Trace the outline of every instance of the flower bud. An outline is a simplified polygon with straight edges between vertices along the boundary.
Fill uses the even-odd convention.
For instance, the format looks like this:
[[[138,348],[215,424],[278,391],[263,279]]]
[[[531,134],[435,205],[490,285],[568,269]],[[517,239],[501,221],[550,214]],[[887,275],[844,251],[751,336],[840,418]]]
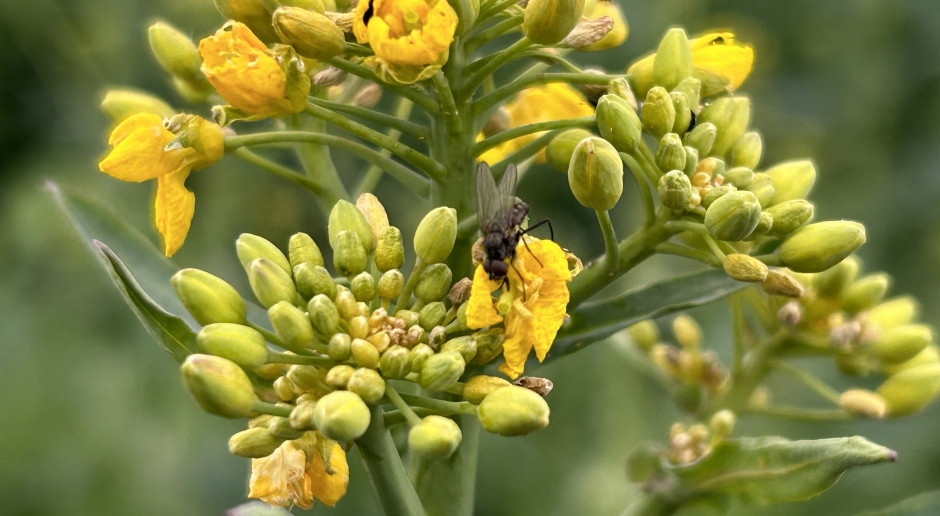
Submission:
[[[280,301],[286,301],[292,303],[296,301],[299,295],[290,274],[273,261],[265,258],[259,258],[248,263],[246,270],[250,286],[256,298],[267,309]]]
[[[701,99],[701,90],[702,84],[700,80],[693,77],[687,77],[679,82],[675,87],[671,89],[671,93],[681,93],[686,95],[688,102],[687,106],[691,111],[698,112]],[[674,131],[677,132],[684,132],[682,131]]]
[[[260,366],[266,362],[268,353],[264,337],[257,331],[249,327],[232,323],[213,323],[202,328],[198,334],[196,340],[200,350],[208,354],[228,359],[243,367],[250,368]]]
[[[562,132],[549,143],[546,149],[546,158],[548,163],[557,170],[566,173],[575,147],[579,142],[585,138],[593,136],[591,132],[585,129],[579,128],[575,128]]]
[[[882,396],[874,392],[863,389],[850,389],[845,391],[840,395],[839,402],[840,406],[854,415],[875,419],[883,419],[887,412],[887,402]]]
[[[373,369],[365,368],[359,368],[354,371],[347,382],[346,389],[358,395],[364,401],[368,404],[374,404],[380,401],[385,394],[386,386],[385,381],[379,373]]]
[[[268,43],[277,41],[277,37],[271,24],[270,13],[260,0],[212,0],[219,13],[225,18],[243,23],[261,40]]]
[[[883,397],[887,403],[888,413],[891,417],[898,417],[908,415],[919,411],[940,392],[940,364],[926,364],[902,370],[891,376],[877,389],[877,393]]]
[[[609,94],[626,100],[631,109],[636,112],[638,106],[636,98],[630,86],[630,83],[623,77],[619,77],[610,81],[607,89]]]
[[[297,429],[292,425],[289,417],[272,417],[270,421],[267,423],[266,428],[273,437],[283,440],[291,440],[298,439],[303,436],[306,430],[304,429]],[[310,406],[310,403],[305,404]],[[293,409],[291,414],[293,414]]]
[[[160,21],[151,25],[148,30],[148,36],[151,49],[159,64],[164,71],[176,77],[189,81],[205,80],[200,71],[202,60],[195,43],[186,35],[168,23]]]
[[[745,167],[733,167],[733,168],[726,170],[723,175],[725,184],[729,184],[739,189],[747,189],[754,179],[755,173],[751,168]]]
[[[759,164],[762,152],[762,140],[760,134],[755,131],[750,131],[742,135],[732,146],[730,152],[729,160],[732,166],[736,167],[741,166],[753,169]]]
[[[439,207],[429,212],[419,224],[414,237],[414,247],[416,255],[426,264],[440,263],[448,257],[452,250],[456,239],[457,224],[456,209],[445,207]]]
[[[773,216],[766,211],[762,211],[758,224],[755,230],[749,238],[751,240],[760,236],[767,234],[771,228],[773,224]]]
[[[348,330],[348,334],[353,338],[365,339],[369,335],[370,327],[369,322],[367,317],[360,315],[356,315],[349,319]]]
[[[449,340],[442,345],[441,352],[454,351],[460,353],[466,363],[470,363],[476,354],[477,350],[477,345],[473,336],[461,336]]]
[[[390,269],[383,274],[378,281],[377,292],[380,298],[386,301],[396,299],[400,294],[404,285],[404,279],[402,273],[397,269]]]
[[[684,93],[674,91],[669,93],[673,103],[675,114],[675,119],[671,131],[675,133],[685,133],[691,124],[693,113],[688,96]]]
[[[462,434],[458,425],[451,419],[437,415],[431,415],[424,418],[409,430],[408,441],[409,450],[421,458],[427,460],[445,460],[456,451],[462,439]]]
[[[670,91],[682,80],[692,75],[693,65],[690,45],[685,31],[680,28],[671,28],[666,33],[660,43],[654,58],[653,71],[653,83]]]
[[[908,324],[889,329],[883,332],[880,336],[871,346],[872,352],[883,362],[895,364],[909,360],[926,348],[932,342],[933,334],[931,328],[922,324]]]
[[[748,255],[735,253],[727,255],[723,262],[723,267],[726,273],[731,277],[736,280],[744,282],[760,282],[765,280],[768,275],[768,268],[764,263],[757,259]]]
[[[229,418],[250,417],[254,398],[253,388],[250,380],[243,370],[235,363],[224,358],[201,354],[193,354],[188,356],[180,367],[187,387],[203,409],[210,413]]]
[[[302,8],[296,7],[283,6],[274,10],[272,17],[273,26],[277,34],[283,42],[292,46],[302,56],[317,60],[325,60],[335,56],[344,50],[345,38],[342,30],[328,18],[322,14]]]
[[[905,296],[903,297],[895,298],[879,304],[871,309],[867,312],[866,319],[869,324],[878,326],[883,330],[910,323],[914,320],[919,312],[919,307],[916,301],[911,297]]]
[[[428,345],[423,343],[419,343],[409,350],[409,360],[412,372],[420,373],[427,359],[435,354],[434,350]]]
[[[646,319],[630,326],[628,332],[631,339],[639,348],[645,351],[649,351],[659,340],[659,332],[656,323],[650,319]]]
[[[470,378],[464,385],[463,396],[470,404],[479,405],[486,396],[497,389],[512,385],[508,380],[498,377],[483,375],[478,375]]]
[[[667,133],[660,139],[659,146],[655,155],[655,160],[660,169],[664,171],[681,170],[685,167],[686,161],[686,153],[680,137],[675,133]]]
[[[368,222],[362,212],[354,205],[348,201],[340,200],[334,206],[330,213],[328,224],[329,244],[336,251],[339,246],[343,245],[339,237],[340,233],[344,231],[352,231],[358,236],[358,240],[363,248],[364,253],[369,251],[372,247],[372,230]]]
[[[268,428],[262,427],[255,427],[234,434],[229,440],[228,445],[230,453],[234,455],[249,458],[259,458],[266,457],[275,451],[285,440],[274,436]]]
[[[843,297],[842,303],[843,309],[850,313],[857,313],[873,307],[883,298],[891,283],[891,277],[883,272],[866,276],[856,281],[846,288]]]
[[[262,237],[247,233],[242,233],[236,241],[236,252],[239,260],[242,265],[247,271],[250,263],[259,258],[264,258],[276,265],[290,276],[292,269],[291,265],[288,259],[273,243]]]
[[[314,75],[312,79],[313,88],[322,89],[340,85],[346,80],[348,73],[333,66],[329,66]]]
[[[362,272],[350,280],[350,289],[358,302],[369,302],[374,299],[376,292],[375,280],[371,274],[367,272]]]
[[[426,268],[420,277],[414,292],[415,297],[425,303],[429,302],[442,300],[448,294],[452,280],[452,273],[450,269],[446,264],[440,263],[436,263]]]
[[[748,237],[758,225],[761,212],[761,206],[756,196],[748,191],[735,191],[727,194],[714,201],[706,211],[704,222],[711,234],[721,241],[739,241]]]
[[[369,408],[359,396],[349,391],[334,391],[321,398],[316,404],[313,416],[314,423],[318,431],[328,438],[336,441],[345,442],[359,438],[368,428],[371,418]]]
[[[394,345],[387,349],[382,355],[380,361],[380,368],[384,377],[391,379],[400,379],[405,377],[411,370],[410,358],[410,353],[408,349],[399,345]]]
[[[399,310],[395,313],[395,317],[402,320],[406,327],[410,327],[418,323],[418,315],[415,311],[408,310],[402,309],[404,310]]]
[[[809,194],[815,182],[816,174],[814,164],[808,160],[797,160],[781,163],[765,171],[772,179],[774,187],[774,195],[769,204],[774,205],[795,199],[803,199]]]
[[[285,376],[301,391],[309,391],[314,389],[322,384],[323,376],[318,368],[314,366],[297,364],[294,364],[289,367]]]
[[[246,323],[246,305],[235,289],[225,281],[209,273],[196,269],[181,269],[171,279],[171,283],[179,299],[187,310],[199,324],[204,325],[213,323],[224,322],[242,324]]]
[[[295,267],[293,272],[296,286],[299,292],[304,299],[309,299],[318,295],[324,295],[331,299],[335,298],[337,294],[337,290],[336,285],[329,271],[321,266],[309,262],[300,264]]]
[[[485,397],[479,405],[478,416],[481,424],[486,431],[505,436],[525,435],[549,425],[549,406],[541,396],[525,388],[516,386],[509,386],[494,390]]]
[[[372,345],[376,347],[380,354],[384,353],[389,347],[391,343],[391,338],[386,330],[376,332],[366,338]]]
[[[698,151],[694,148],[689,146],[685,146],[684,148],[686,155],[686,162],[682,170],[687,176],[691,176],[694,172],[700,160]]]
[[[366,249],[356,232],[347,230],[339,232],[335,238],[335,242],[333,263],[336,271],[340,274],[347,277],[351,277],[363,272],[366,268],[367,264],[367,254]]]
[[[714,201],[730,192],[736,191],[735,187],[731,185],[722,185],[709,189],[701,198],[701,206],[707,209]]]
[[[674,105],[672,99],[667,90],[660,86],[656,86],[650,89],[643,104],[641,116],[643,129],[658,139],[671,130],[674,124],[676,115]]]
[[[320,294],[313,297],[308,304],[307,309],[308,315],[315,331],[324,336],[331,336],[337,332],[340,316],[339,312],[335,304],[326,295]]]
[[[674,319],[672,325],[673,329],[673,333],[677,341],[684,350],[696,350],[701,346],[702,334],[701,328],[693,318],[687,315],[681,314]]]
[[[382,273],[393,269],[398,269],[404,264],[404,252],[400,230],[392,225],[383,229],[379,235],[376,247],[374,259],[376,266]]]
[[[117,123],[132,115],[139,113],[154,113],[164,118],[168,118],[176,113],[172,107],[161,99],[151,94],[128,89],[109,89],[100,103],[101,108],[113,122]]]
[[[657,189],[661,201],[663,205],[671,209],[679,211],[685,210],[689,207],[692,197],[692,191],[691,184],[688,177],[682,172],[678,170],[672,170],[662,176],[659,181]]]
[[[773,200],[775,193],[774,185],[773,181],[769,175],[765,173],[755,173],[752,182],[748,185],[747,190],[752,192],[757,198],[762,208],[767,207],[773,204]]]
[[[436,326],[442,325],[446,316],[447,310],[442,302],[433,302],[425,305],[419,312],[419,325],[427,331],[431,331]]]
[[[603,138],[591,137],[583,140],[576,146],[568,171],[568,179],[570,188],[578,201],[586,207],[601,211],[605,211],[611,209],[621,197],[623,189],[623,164],[615,148]]]
[[[291,402],[297,397],[299,390],[286,376],[282,376],[273,381],[273,389],[278,400],[287,402]]]
[[[601,137],[608,141],[619,151],[630,153],[634,151],[641,138],[643,124],[640,120],[634,107],[630,105],[628,101],[614,94],[608,94],[601,97],[597,103],[596,114],[597,127]],[[566,162],[565,170],[569,169]],[[575,145],[582,140],[578,140]]]
[[[443,391],[454,385],[463,373],[466,365],[460,353],[453,351],[448,351],[435,354],[427,358],[421,367],[419,378],[419,384],[424,388],[433,391]]]
[[[710,152],[717,137],[718,130],[716,126],[709,122],[704,122],[698,121],[695,127],[686,134],[684,143],[698,150],[700,156],[705,157]],[[747,186],[751,181],[747,181],[743,186]]]
[[[489,362],[502,354],[504,337],[503,329],[499,328],[495,328],[483,331],[479,331],[473,334],[476,345],[476,353],[471,363],[478,364],[485,364]]]
[[[309,263],[315,266],[324,266],[324,260],[320,249],[310,235],[302,232],[298,232],[290,237],[289,241],[288,250],[289,261],[292,270],[304,263]]]
[[[314,342],[314,333],[310,320],[305,312],[291,303],[282,300],[269,308],[268,315],[274,330],[281,342],[282,347],[296,353],[304,353]]]
[[[779,253],[782,263],[796,272],[821,272],[840,262],[862,245],[866,239],[864,226],[856,222],[848,221],[826,221],[805,226],[796,231],[787,238],[779,248]]]
[[[581,17],[584,7],[584,0],[530,0],[525,7],[522,28],[523,34],[532,42],[544,45],[553,45],[565,38],[577,24]]]
[[[375,368],[379,367],[380,361],[380,354],[377,348],[370,342],[361,338],[354,338],[351,342],[351,357],[354,362],[361,367],[371,368]]]
[[[724,156],[731,146],[735,142],[744,134],[749,123],[750,109],[750,101],[747,97],[739,96],[725,97],[717,99],[703,109],[697,119],[697,123],[710,122],[717,128],[717,135],[709,154],[717,156]]]
[[[382,97],[383,91],[382,87],[375,83],[367,83],[358,90],[355,95],[352,102],[356,106],[366,108],[372,108],[378,104]]]
[[[343,364],[332,367],[327,373],[325,380],[326,384],[336,389],[345,389],[352,375],[355,370],[352,366]]]
[[[763,291],[769,294],[795,298],[801,298],[804,292],[804,288],[802,284],[794,278],[784,272],[777,270],[772,270],[768,272],[767,278],[761,284]],[[796,312],[796,317],[799,317],[800,313]],[[793,315],[789,312],[783,315]],[[792,320],[791,316],[788,320]]]
[[[363,193],[357,199],[355,204],[358,210],[363,214],[371,229],[373,240],[372,248],[374,251],[382,231],[390,225],[387,213],[384,207],[375,195],[368,193]]]
[[[312,401],[300,402],[298,397],[298,402],[292,410],[289,416],[289,421],[291,427],[301,431],[316,430],[315,423],[313,419],[317,404],[316,401]]]
[[[709,428],[711,432],[713,440],[717,442],[721,441],[732,434],[736,423],[736,415],[730,410],[725,409],[717,412],[712,416],[709,422]]]
[[[836,298],[840,297],[843,291],[850,283],[854,281],[860,267],[859,261],[855,257],[850,257],[825,271],[816,274],[812,279],[812,284],[818,296],[828,298]]]
[[[770,230],[770,233],[777,236],[786,236],[811,221],[814,216],[814,205],[808,201],[801,199],[793,199],[769,207],[766,211],[772,215],[773,219],[773,224]]]

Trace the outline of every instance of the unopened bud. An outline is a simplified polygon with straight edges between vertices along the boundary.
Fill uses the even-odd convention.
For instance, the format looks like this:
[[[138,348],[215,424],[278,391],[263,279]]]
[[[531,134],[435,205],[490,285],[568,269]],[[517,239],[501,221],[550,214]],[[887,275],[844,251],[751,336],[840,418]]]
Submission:
[[[762,262],[748,254],[728,254],[723,261],[723,267],[726,273],[735,280],[746,282],[760,282],[765,280],[768,275],[768,267]]]
[[[330,213],[328,223],[329,244],[336,251],[341,244],[339,236],[342,231],[353,231],[358,237],[359,241],[365,252],[372,248],[372,229],[362,212],[354,204],[341,200],[335,204]]]
[[[188,389],[203,409],[213,414],[229,418],[250,417],[254,398],[253,388],[250,379],[236,363],[221,357],[201,354],[190,354],[180,367]]]
[[[331,336],[337,332],[340,316],[336,305],[325,295],[321,294],[313,297],[308,304],[307,309],[309,318],[315,331],[322,335]]]
[[[260,258],[265,258],[277,266],[289,275],[291,274],[292,268],[288,259],[273,243],[262,237],[247,233],[242,233],[236,241],[236,252],[239,260],[242,265],[247,271],[250,263]]]
[[[736,423],[736,415],[731,411],[726,409],[717,412],[712,416],[709,422],[709,427],[714,441],[718,442],[723,440],[732,434]]]
[[[808,201],[801,199],[793,199],[769,207],[767,210],[773,217],[773,224],[771,228],[770,233],[777,236],[784,236],[788,235],[804,225],[812,221],[814,214],[814,205]]]
[[[642,126],[645,131],[651,134],[658,139],[672,130],[676,117],[674,105],[671,97],[666,89],[660,86],[655,86],[649,90],[642,107]]]
[[[795,301],[790,301],[783,305],[777,312],[777,321],[783,326],[787,328],[794,328],[801,322],[803,311],[801,305]]]
[[[427,359],[435,354],[434,350],[428,345],[423,343],[419,343],[410,349],[409,354],[409,360],[412,372],[420,373]]]
[[[347,72],[335,67],[330,66],[314,75],[312,81],[314,88],[323,89],[342,84],[347,77]]]
[[[705,157],[709,154],[717,136],[718,130],[715,125],[709,122],[703,122],[699,121],[695,127],[685,135],[685,144],[697,149],[700,156]],[[749,181],[743,185],[746,186],[751,182]]]
[[[643,125],[636,112],[636,108],[620,96],[613,94],[608,94],[601,97],[598,101],[596,111],[596,118],[598,130],[601,136],[610,143],[619,151],[629,153],[633,152],[640,141]]]
[[[154,95],[129,89],[112,89],[107,91],[100,105],[103,110],[113,122],[120,122],[132,115],[139,113],[154,113],[166,119],[177,112],[167,103]]]
[[[176,77],[189,81],[204,80],[200,70],[202,62],[198,49],[193,41],[183,33],[168,23],[160,21],[151,25],[148,30],[148,36],[151,49],[161,67],[168,73]]]
[[[570,188],[578,201],[586,207],[601,211],[605,211],[611,209],[621,197],[623,189],[623,164],[614,146],[601,138],[591,137],[581,141],[576,147],[568,171],[568,179]]]
[[[293,303],[298,300],[299,295],[290,273],[285,271],[281,266],[266,258],[259,258],[248,263],[246,270],[250,286],[256,298],[263,307],[268,308],[281,301]]]
[[[740,241],[748,237],[758,225],[761,212],[761,206],[756,196],[748,191],[735,191],[722,196],[711,204],[706,211],[704,222],[710,233],[718,239],[724,241]]]
[[[796,272],[821,272],[840,262],[860,247],[866,239],[864,226],[856,222],[848,221],[826,221],[805,226],[790,235],[779,248],[779,252],[782,263]]]
[[[374,404],[381,400],[385,393],[386,387],[385,381],[379,373],[373,369],[367,368],[360,368],[355,370],[349,378],[346,389],[358,395],[364,401],[368,404]]]
[[[417,227],[414,238],[414,247],[416,255],[427,265],[443,262],[450,254],[456,240],[457,221],[456,210],[446,207],[439,207],[429,212],[422,220]]]
[[[877,389],[877,393],[883,397],[887,403],[888,413],[891,417],[898,417],[907,415],[917,412],[923,408],[940,393],[940,364],[926,364],[902,370],[891,376]]]
[[[375,83],[369,83],[358,90],[353,100],[354,105],[365,108],[372,108],[380,101],[383,93],[382,87]]]
[[[680,82],[670,91],[673,93],[681,93],[685,95],[688,101],[687,108],[697,113],[701,99],[701,81],[693,77],[687,77]],[[682,131],[674,131],[678,133]]]
[[[380,354],[377,348],[370,342],[361,338],[354,338],[351,342],[351,356],[353,361],[361,367],[372,368],[378,368],[380,364]]]
[[[395,317],[402,320],[404,327],[412,327],[418,323],[418,316],[417,312],[412,311],[403,309],[404,310],[399,310],[395,313]]]
[[[234,455],[249,458],[259,458],[266,457],[275,451],[285,440],[274,436],[268,428],[262,427],[255,427],[234,434],[229,440],[228,445],[230,453]]]
[[[322,266],[311,263],[302,263],[295,267],[293,272],[296,286],[299,292],[304,299],[309,299],[317,295],[324,295],[331,299],[335,298],[337,294],[337,290],[336,285],[329,271]]]
[[[866,276],[856,281],[846,288],[843,297],[842,305],[845,310],[850,313],[857,313],[868,309],[876,305],[883,298],[891,284],[891,277],[883,272]]]
[[[289,241],[288,250],[289,262],[291,266],[292,270],[305,262],[317,266],[324,266],[324,260],[320,249],[310,235],[302,232],[298,232],[290,237]]]
[[[372,249],[374,250],[380,235],[385,228],[390,226],[386,210],[376,196],[370,193],[363,193],[357,199],[355,205],[363,215],[368,223],[372,233]]]
[[[767,278],[763,281],[761,286],[764,292],[769,294],[795,298],[801,298],[804,292],[804,288],[800,282],[785,272],[777,270],[772,270],[768,272]]]
[[[638,105],[637,101],[629,82],[623,77],[619,77],[610,81],[607,88],[609,94],[626,100],[631,109],[636,112]]]
[[[753,182],[755,174],[751,168],[745,167],[732,167],[734,168],[727,169],[723,175],[724,176],[725,184],[729,184],[739,189],[746,189]]]
[[[566,173],[575,147],[580,141],[593,135],[590,131],[580,128],[575,128],[563,132],[554,138],[548,145],[546,149],[546,160],[552,167],[559,171]]]
[[[337,272],[342,275],[348,277],[354,276],[365,271],[367,264],[367,253],[366,249],[357,233],[349,230],[340,231],[336,236],[335,241],[333,264]]]
[[[203,327],[198,334],[196,340],[200,350],[208,354],[228,359],[243,367],[250,368],[259,366],[265,363],[268,355],[264,337],[257,331],[251,328],[240,324],[226,323],[213,323]]]
[[[371,418],[369,409],[365,402],[356,394],[348,391],[335,391],[326,395],[317,402],[313,417],[316,429],[329,439],[345,442],[359,438],[368,428]]]
[[[688,176],[683,172],[679,170],[671,170],[662,176],[659,181],[657,189],[660,200],[664,206],[674,210],[681,211],[688,208],[692,199],[692,188]]]
[[[843,290],[854,281],[860,268],[860,262],[854,257],[848,257],[848,258],[826,270],[815,275],[812,279],[812,284],[816,292],[819,297],[834,298],[841,297]]]
[[[289,416],[289,421],[291,427],[301,431],[314,430],[316,429],[315,423],[313,417],[316,410],[316,401],[312,401],[300,402],[298,397],[298,402],[292,410]]]
[[[482,375],[478,375],[470,378],[464,385],[463,396],[470,404],[479,405],[487,395],[499,388],[512,385],[508,381],[502,378],[498,377]]]
[[[629,327],[628,332],[631,339],[639,348],[645,351],[649,351],[659,340],[659,333],[657,325],[654,321],[648,319],[639,322]]]
[[[379,279],[377,287],[377,292],[380,298],[384,300],[388,300],[397,299],[403,289],[404,281],[402,273],[397,269],[389,269]]]
[[[280,340],[280,345],[285,348],[296,353],[306,352],[308,348],[314,341],[314,332],[310,320],[305,312],[291,303],[281,301],[270,307],[268,311],[268,316],[274,329]]]
[[[299,390],[293,384],[285,375],[276,379],[273,383],[273,389],[278,399],[279,400],[287,402],[293,401],[297,397]]]
[[[277,34],[283,42],[294,47],[298,54],[308,58],[322,61],[335,56],[343,51],[345,43],[345,37],[342,30],[325,15],[304,8],[284,6],[274,10],[272,17],[272,23]]]
[[[574,49],[586,49],[599,42],[607,36],[614,28],[614,21],[609,17],[603,16],[598,18],[593,19],[582,17],[575,27],[568,34],[564,39],[560,45]]]
[[[879,304],[874,307],[867,312],[866,319],[869,324],[875,325],[884,330],[892,328],[912,322],[917,316],[919,312],[919,307],[916,301],[911,297],[906,296],[895,298]]]
[[[477,345],[473,336],[460,336],[446,341],[441,347],[441,352],[454,351],[460,353],[466,363],[470,363],[476,354],[477,350]]]
[[[289,368],[285,376],[301,391],[310,391],[321,385],[323,378],[320,370],[314,366],[297,364],[293,364]]]
[[[881,361],[894,364],[906,361],[914,357],[932,343],[933,333],[930,327],[922,324],[907,324],[889,329],[883,332],[880,336],[871,346],[872,351]]]
[[[303,436],[306,430],[295,428],[291,423],[289,417],[273,417],[266,426],[273,437],[285,440],[292,440],[297,439]]]
[[[374,278],[369,272],[362,272],[350,280],[350,289],[358,302],[369,302],[373,300],[376,294],[376,287]]]
[[[698,151],[694,148],[689,146],[684,147],[686,154],[686,162],[684,167],[682,170],[686,175],[691,176],[694,172],[697,167],[700,160]]]
[[[380,272],[385,272],[394,269],[398,269],[404,264],[404,252],[400,230],[392,225],[383,229],[379,235],[376,247],[374,259],[376,265]]]
[[[427,331],[431,331],[435,327],[443,324],[447,313],[447,309],[442,302],[437,301],[426,304],[419,312],[418,324]]]
[[[850,389],[845,391],[840,395],[839,402],[840,406],[854,415],[875,419],[883,419],[887,412],[887,402],[882,396],[874,392],[863,389]]]
[[[495,328],[489,330],[477,332],[473,334],[476,345],[476,353],[471,363],[478,364],[486,364],[502,354],[503,350],[504,333],[502,329]]]
[[[679,315],[673,321],[672,325],[675,338],[682,348],[686,350],[693,350],[698,349],[701,345],[702,335],[702,331],[699,325],[692,317],[685,315]]]
[[[409,450],[425,460],[443,460],[451,456],[458,447],[462,439],[462,434],[458,425],[451,419],[436,415],[431,415],[424,418],[409,430],[408,441]]]
[[[697,123],[710,122],[717,128],[717,135],[709,154],[721,157],[725,155],[730,148],[745,132],[749,123],[750,109],[750,101],[747,97],[739,96],[725,97],[717,99],[704,108],[697,119]]]
[[[765,173],[755,173],[752,182],[748,185],[747,190],[751,191],[758,199],[762,207],[767,207],[771,205],[775,194],[774,185],[773,181],[769,175]]]
[[[464,371],[466,364],[460,353],[453,351],[448,351],[435,354],[427,358],[421,368],[419,379],[420,385],[424,388],[433,391],[443,391],[449,388],[455,384]]]
[[[685,167],[686,161],[686,156],[685,149],[678,134],[674,133],[666,133],[660,140],[658,148],[654,158],[661,171],[681,170]]]
[[[494,390],[482,400],[479,406],[478,415],[481,424],[486,431],[506,436],[524,435],[548,426],[550,411],[548,405],[541,396],[525,388],[516,386],[508,386]]]
[[[672,28],[667,31],[660,43],[654,58],[653,71],[653,83],[668,90],[673,89],[679,82],[692,75],[693,65],[690,45],[685,31],[680,28]]]
[[[760,236],[768,234],[773,224],[773,216],[766,211],[762,211],[758,224],[754,231],[750,237],[751,240]]]
[[[741,166],[753,169],[758,165],[761,157],[763,148],[761,136],[758,132],[750,131],[742,135],[732,146],[730,150],[729,160],[732,166],[736,167]]]
[[[731,192],[737,191],[735,187],[731,185],[723,185],[709,189],[701,198],[701,206],[707,209],[715,201],[719,198]]]
[[[553,45],[561,41],[574,29],[581,17],[584,7],[584,0],[531,0],[526,5],[523,18],[522,30],[527,39],[535,43],[545,45]]]
[[[815,183],[816,173],[814,164],[808,160],[796,160],[777,164],[766,171],[773,181],[774,189],[774,195],[771,201],[772,206],[789,200],[806,198]]]
[[[453,284],[453,285],[447,295],[447,298],[453,306],[462,306],[469,298],[471,294],[472,282],[473,281],[466,277]]]
[[[449,291],[452,280],[452,273],[450,269],[446,264],[441,263],[437,263],[427,267],[420,277],[414,292],[415,297],[425,303],[442,300],[446,296]]]
[[[326,374],[325,381],[328,385],[336,389],[345,389],[351,377],[355,370],[352,366],[343,364],[332,367]]]
[[[177,272],[171,279],[171,283],[179,299],[187,310],[200,325],[224,322],[242,324],[246,323],[246,305],[236,290],[225,281],[209,273],[196,269],[184,269]]]
[[[384,377],[391,379],[400,379],[405,377],[411,370],[409,349],[399,345],[394,345],[387,349],[382,355],[380,361],[380,369]]]

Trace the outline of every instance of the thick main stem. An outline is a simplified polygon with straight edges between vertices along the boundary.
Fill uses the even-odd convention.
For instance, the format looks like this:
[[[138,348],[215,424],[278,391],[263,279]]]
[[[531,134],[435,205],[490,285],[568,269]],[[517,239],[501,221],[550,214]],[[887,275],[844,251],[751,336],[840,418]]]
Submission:
[[[424,516],[426,513],[416,492],[409,479],[395,445],[384,424],[384,416],[381,407],[376,406],[371,408],[371,420],[368,429],[356,442],[361,457],[373,489],[387,516]]]

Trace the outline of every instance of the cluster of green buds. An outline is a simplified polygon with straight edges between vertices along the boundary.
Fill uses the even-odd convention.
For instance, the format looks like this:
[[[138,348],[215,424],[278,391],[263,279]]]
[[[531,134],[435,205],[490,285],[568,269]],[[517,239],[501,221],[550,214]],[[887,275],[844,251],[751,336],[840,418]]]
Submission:
[[[664,454],[664,458],[673,464],[680,465],[690,464],[700,459],[712,451],[715,446],[733,433],[736,420],[734,413],[723,409],[712,416],[707,425],[699,423],[693,424],[687,427],[681,423],[674,423],[669,432],[668,448]]]
[[[328,228],[336,277],[327,268],[321,249],[309,235],[299,232],[290,238],[287,255],[263,237],[243,233],[236,242],[237,253],[257,302],[267,310],[271,331],[246,319],[246,303],[229,283],[204,271],[184,268],[171,280],[182,303],[202,327],[196,339],[200,354],[189,356],[182,368],[191,392],[207,411],[226,417],[252,417],[248,429],[235,435],[229,443],[233,454],[255,458],[269,455],[286,440],[299,439],[312,430],[340,443],[358,439],[369,429],[373,407],[388,403],[411,427],[408,440],[411,451],[427,458],[447,458],[461,442],[461,430],[449,416],[463,414],[478,415],[484,429],[501,435],[523,435],[548,424],[549,407],[537,392],[498,377],[468,374],[469,366],[483,366],[502,352],[502,328],[471,332],[460,310],[469,295],[469,279],[453,282],[451,270],[443,263],[455,244],[457,221],[452,208],[437,208],[426,215],[418,227],[413,244],[418,260],[407,281],[401,270],[405,259],[401,230],[389,224],[384,208],[372,194],[363,194],[355,205],[340,200],[331,211]],[[396,392],[400,390],[464,398],[462,403]]]

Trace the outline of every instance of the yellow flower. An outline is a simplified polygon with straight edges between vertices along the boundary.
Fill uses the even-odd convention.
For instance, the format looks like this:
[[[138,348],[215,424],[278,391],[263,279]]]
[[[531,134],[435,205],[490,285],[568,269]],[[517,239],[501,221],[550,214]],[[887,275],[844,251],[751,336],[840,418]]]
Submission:
[[[552,83],[547,85],[534,87],[523,90],[504,106],[509,114],[507,129],[538,122],[584,117],[594,115],[594,110],[580,92],[566,83]],[[543,133],[541,132],[519,137],[489,149],[478,157],[478,161],[493,164],[498,162],[537,138]],[[537,163],[545,159],[543,150],[536,158]]]
[[[702,97],[708,97],[725,91],[732,92],[742,84],[749,74],[753,66],[754,54],[753,48],[749,45],[736,44],[734,34],[730,32],[714,32],[689,40],[693,65],[693,76],[702,81]],[[635,62],[628,68],[627,73],[633,76],[634,89],[638,96],[643,97],[653,85],[652,78],[655,52]]]
[[[152,113],[138,113],[127,118],[112,130],[109,140],[112,150],[98,165],[101,171],[117,179],[134,183],[157,178],[157,189],[155,201],[155,224],[163,237],[166,257],[174,254],[182,244],[188,232],[194,211],[194,194],[185,188],[184,182],[191,171],[203,168],[221,159],[223,152],[223,143],[221,127],[195,115],[178,115],[168,120],[166,125],[160,116]]]
[[[447,62],[449,47],[453,40],[458,21],[457,14],[446,0],[362,0],[357,5],[354,21],[353,32],[360,43],[371,45],[376,56],[366,59],[373,66],[396,82],[410,83],[429,77]]]
[[[310,86],[310,79],[303,70],[303,63],[290,47],[278,46],[275,51],[270,51],[261,40],[256,37],[246,25],[238,22],[228,22],[213,35],[202,39],[199,44],[199,51],[203,61],[201,70],[226,102],[247,115],[256,117],[271,116],[281,116],[302,111],[306,105],[306,99]]]
[[[474,329],[495,325],[502,321],[505,329],[503,347],[504,362],[498,369],[512,379],[522,374],[526,360],[531,350],[535,350],[537,358],[542,361],[550,348],[563,321],[569,297],[567,283],[571,277],[565,252],[552,241],[531,239],[527,245],[521,243],[517,246],[516,255],[507,275],[509,287],[496,301],[491,294],[501,287],[501,282],[492,280],[480,264],[475,271],[467,312],[467,325]],[[501,314],[497,307],[506,307]]]
[[[249,497],[260,499],[269,504],[284,507],[295,505],[303,509],[310,509],[315,499],[331,507],[346,493],[349,472],[344,449],[334,441],[328,441],[327,451],[330,467],[328,468],[319,450],[321,446],[308,446],[310,439],[325,439],[321,436],[309,437],[314,434],[308,434],[296,441],[286,441],[268,457],[252,459],[251,474],[249,482]]]

